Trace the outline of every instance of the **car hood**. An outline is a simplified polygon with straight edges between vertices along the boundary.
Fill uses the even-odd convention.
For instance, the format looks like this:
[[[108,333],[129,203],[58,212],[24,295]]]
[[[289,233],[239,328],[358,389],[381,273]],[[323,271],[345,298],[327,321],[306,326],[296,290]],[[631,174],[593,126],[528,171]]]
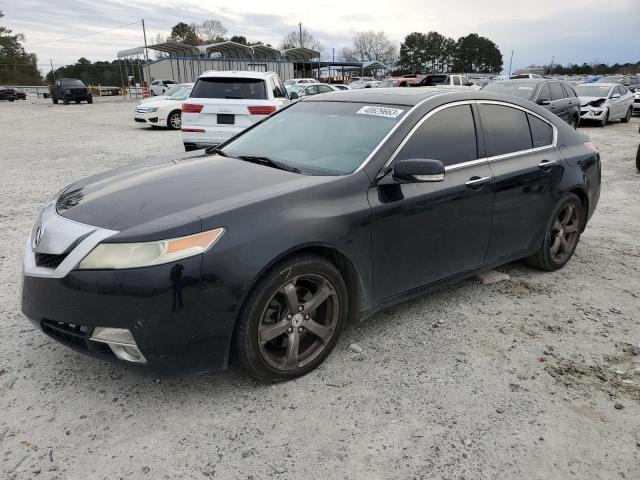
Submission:
[[[585,106],[593,102],[600,101],[605,100],[603,101],[607,101],[605,97],[587,97],[581,96],[580,99],[581,106]]]
[[[165,95],[160,95],[162,96],[155,96],[143,99],[138,103],[140,104],[144,104],[153,103],[161,100],[165,100],[169,98],[169,97]]]
[[[57,200],[56,205],[59,214],[76,222],[121,232],[113,237],[114,241],[145,241],[176,237],[201,231],[202,220],[244,206],[329,181],[335,177],[307,176],[217,155],[198,154],[194,157],[192,152],[176,159],[148,161],[125,167],[84,179],[66,188]]]
[[[168,97],[163,99],[155,99],[152,101],[142,103],[141,101],[137,106],[141,106],[145,108],[154,108],[156,107],[161,108],[173,104],[182,104],[184,101],[171,100],[170,101]]]

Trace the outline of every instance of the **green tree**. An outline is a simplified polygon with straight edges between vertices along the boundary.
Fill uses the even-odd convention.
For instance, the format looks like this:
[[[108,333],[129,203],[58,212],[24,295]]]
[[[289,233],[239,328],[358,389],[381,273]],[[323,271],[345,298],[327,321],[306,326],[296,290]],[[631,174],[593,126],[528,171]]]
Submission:
[[[238,43],[240,44],[247,45],[247,40],[245,36],[235,35],[228,39],[232,42]]]
[[[42,83],[42,78],[40,73],[37,68],[37,55],[25,52],[22,43],[25,38],[23,34],[13,34],[12,31],[3,26],[0,26],[0,84],[31,85],[37,85]],[[4,13],[0,12],[0,18],[4,17]]]
[[[194,24],[189,25],[184,22],[180,22],[172,28],[171,33],[168,40],[189,45],[198,45],[202,43],[196,31],[196,25]]]
[[[419,32],[413,32],[406,36],[400,46],[398,66],[399,70],[406,73],[423,73],[425,68],[426,58],[426,35]]]

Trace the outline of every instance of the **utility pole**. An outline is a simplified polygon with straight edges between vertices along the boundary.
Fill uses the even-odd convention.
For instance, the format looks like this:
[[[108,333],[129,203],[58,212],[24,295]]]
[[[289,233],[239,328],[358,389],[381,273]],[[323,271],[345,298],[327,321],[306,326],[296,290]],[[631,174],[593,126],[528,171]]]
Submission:
[[[512,63],[514,51],[512,49],[511,54],[509,68],[508,76],[511,76]]]
[[[302,24],[300,21],[299,26],[299,45],[301,49],[303,46],[303,41],[302,28]]]
[[[335,63],[335,48],[332,48],[332,62]]]
[[[51,58],[50,60],[51,70],[53,82],[55,83],[55,72],[53,68],[53,64]]]
[[[552,72],[553,67],[555,58],[555,56],[553,56],[552,59],[551,63],[549,67],[549,74],[553,73]]]
[[[148,53],[146,34],[144,19],[141,20],[142,24],[143,33],[144,41],[144,49],[146,65],[147,79],[147,83],[149,84],[151,80],[149,64]]]

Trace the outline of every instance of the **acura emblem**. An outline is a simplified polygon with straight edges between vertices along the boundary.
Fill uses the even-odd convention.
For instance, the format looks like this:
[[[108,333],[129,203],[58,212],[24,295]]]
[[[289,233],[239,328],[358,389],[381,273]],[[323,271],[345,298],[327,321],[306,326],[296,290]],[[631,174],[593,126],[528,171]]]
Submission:
[[[34,245],[36,246],[39,244],[42,239],[44,232],[44,228],[41,224],[37,229],[35,233],[34,240]]]

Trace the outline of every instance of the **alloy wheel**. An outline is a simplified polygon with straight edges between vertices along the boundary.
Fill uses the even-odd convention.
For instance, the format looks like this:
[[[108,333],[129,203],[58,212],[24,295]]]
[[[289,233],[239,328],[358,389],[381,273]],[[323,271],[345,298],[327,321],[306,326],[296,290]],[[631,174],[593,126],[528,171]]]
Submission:
[[[579,237],[580,213],[576,205],[572,203],[568,203],[560,210],[551,230],[551,235],[550,254],[553,261],[559,264],[565,261],[573,253]]]
[[[258,328],[259,349],[263,359],[271,367],[281,371],[292,371],[303,367],[311,362],[323,352],[336,330],[338,323],[340,308],[338,296],[334,287],[328,279],[318,274],[304,274],[289,280],[278,288],[267,303],[263,311]]]
[[[181,127],[181,114],[177,113],[173,113],[175,114],[172,114],[169,121],[172,128],[176,129],[180,129]]]

